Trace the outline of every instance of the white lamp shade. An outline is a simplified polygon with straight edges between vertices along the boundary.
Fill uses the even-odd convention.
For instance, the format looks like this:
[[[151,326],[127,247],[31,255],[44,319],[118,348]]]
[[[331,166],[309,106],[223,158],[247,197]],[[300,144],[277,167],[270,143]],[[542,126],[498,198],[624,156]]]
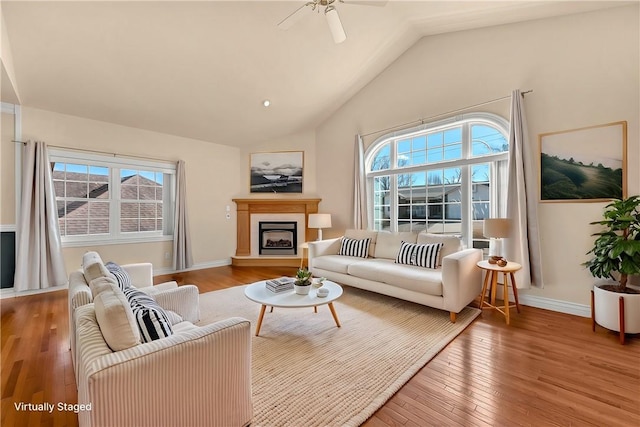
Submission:
[[[315,228],[319,229],[326,228],[331,228],[331,214],[309,214],[308,225],[309,228]]]
[[[488,238],[502,238],[509,237],[510,231],[511,222],[509,219],[501,218],[493,218],[484,220],[483,235]]]
[[[337,11],[337,10],[332,7],[328,7],[325,12],[325,15],[333,38],[335,43],[337,44],[341,43],[346,40],[346,34],[343,27]]]

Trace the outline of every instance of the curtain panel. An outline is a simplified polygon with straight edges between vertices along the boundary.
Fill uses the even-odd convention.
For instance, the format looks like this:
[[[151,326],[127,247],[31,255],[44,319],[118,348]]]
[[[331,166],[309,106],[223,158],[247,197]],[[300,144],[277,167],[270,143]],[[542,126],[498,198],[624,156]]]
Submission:
[[[176,171],[176,196],[175,203],[173,247],[173,270],[184,270],[190,268],[193,264],[189,227],[187,207],[186,182],[185,162],[181,160],[177,162]]]
[[[54,188],[47,146],[44,142],[35,142],[29,141],[23,145],[22,185],[21,190],[20,217],[17,223],[16,256],[16,268],[14,286],[16,292],[41,289],[67,284],[67,275],[62,252]]]
[[[355,138],[355,142],[354,146],[355,150],[354,155],[354,199],[353,212],[353,224],[355,229],[368,229],[366,182],[366,175],[364,160],[364,146],[362,138],[358,133]]]
[[[537,151],[530,145],[522,96],[520,90],[513,90],[511,98],[509,145],[508,185],[507,200],[507,216],[512,222],[511,237],[505,241],[507,258],[521,264],[523,268],[516,273],[517,288],[543,287],[541,258],[537,211],[538,189],[535,155]]]

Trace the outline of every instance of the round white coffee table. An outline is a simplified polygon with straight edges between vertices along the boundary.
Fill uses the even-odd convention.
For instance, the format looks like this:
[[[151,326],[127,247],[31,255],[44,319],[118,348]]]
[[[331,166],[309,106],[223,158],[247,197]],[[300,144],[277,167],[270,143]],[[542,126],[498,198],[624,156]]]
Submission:
[[[259,335],[260,330],[265,312],[267,306],[282,308],[290,308],[313,307],[317,310],[317,307],[321,305],[328,305],[337,327],[341,326],[334,307],[332,303],[342,295],[343,291],[341,286],[333,282],[325,280],[322,287],[329,290],[329,294],[325,297],[319,297],[316,295],[318,288],[313,285],[308,295],[297,295],[293,289],[285,292],[275,293],[267,289],[265,285],[267,281],[260,281],[247,286],[245,289],[245,296],[252,301],[261,304],[260,314],[257,322],[255,336]]]

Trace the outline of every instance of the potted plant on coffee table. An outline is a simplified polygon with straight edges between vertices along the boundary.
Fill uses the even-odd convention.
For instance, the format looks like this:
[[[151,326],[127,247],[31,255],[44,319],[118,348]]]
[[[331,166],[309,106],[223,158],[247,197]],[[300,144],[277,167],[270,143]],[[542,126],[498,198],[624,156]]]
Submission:
[[[297,271],[294,283],[294,289],[297,294],[303,295],[307,295],[311,289],[312,279],[312,273],[308,269],[304,268],[297,269]]]
[[[605,207],[602,220],[590,223],[605,226],[604,230],[593,235],[597,236],[592,249],[587,253],[592,255],[591,259],[585,263],[594,277],[611,279],[611,281],[594,286],[592,293],[592,327],[594,331],[596,323],[606,328],[620,333],[620,342],[624,345],[625,333],[640,333],[640,290],[628,286],[629,276],[640,274],[640,196],[633,196],[626,199],[614,200]]]

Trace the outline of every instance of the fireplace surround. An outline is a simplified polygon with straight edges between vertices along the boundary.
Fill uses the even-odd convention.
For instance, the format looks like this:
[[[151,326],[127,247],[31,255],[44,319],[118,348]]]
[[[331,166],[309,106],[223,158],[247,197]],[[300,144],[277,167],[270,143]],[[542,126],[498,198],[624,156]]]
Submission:
[[[233,199],[237,207],[237,241],[236,254],[232,258],[232,266],[273,266],[296,267],[300,265],[302,253],[298,250],[298,245],[306,241],[315,240],[316,230],[308,228],[308,214],[318,213],[319,198],[308,199],[296,198],[262,199],[246,198],[248,199]],[[259,243],[258,239],[252,240],[252,223],[255,224],[257,217],[262,221],[289,221],[291,214],[297,214],[302,217],[298,224],[298,240],[295,245],[298,254],[292,255],[259,254],[258,247]],[[284,214],[279,219],[278,214]],[[265,216],[269,218],[262,219]]]

